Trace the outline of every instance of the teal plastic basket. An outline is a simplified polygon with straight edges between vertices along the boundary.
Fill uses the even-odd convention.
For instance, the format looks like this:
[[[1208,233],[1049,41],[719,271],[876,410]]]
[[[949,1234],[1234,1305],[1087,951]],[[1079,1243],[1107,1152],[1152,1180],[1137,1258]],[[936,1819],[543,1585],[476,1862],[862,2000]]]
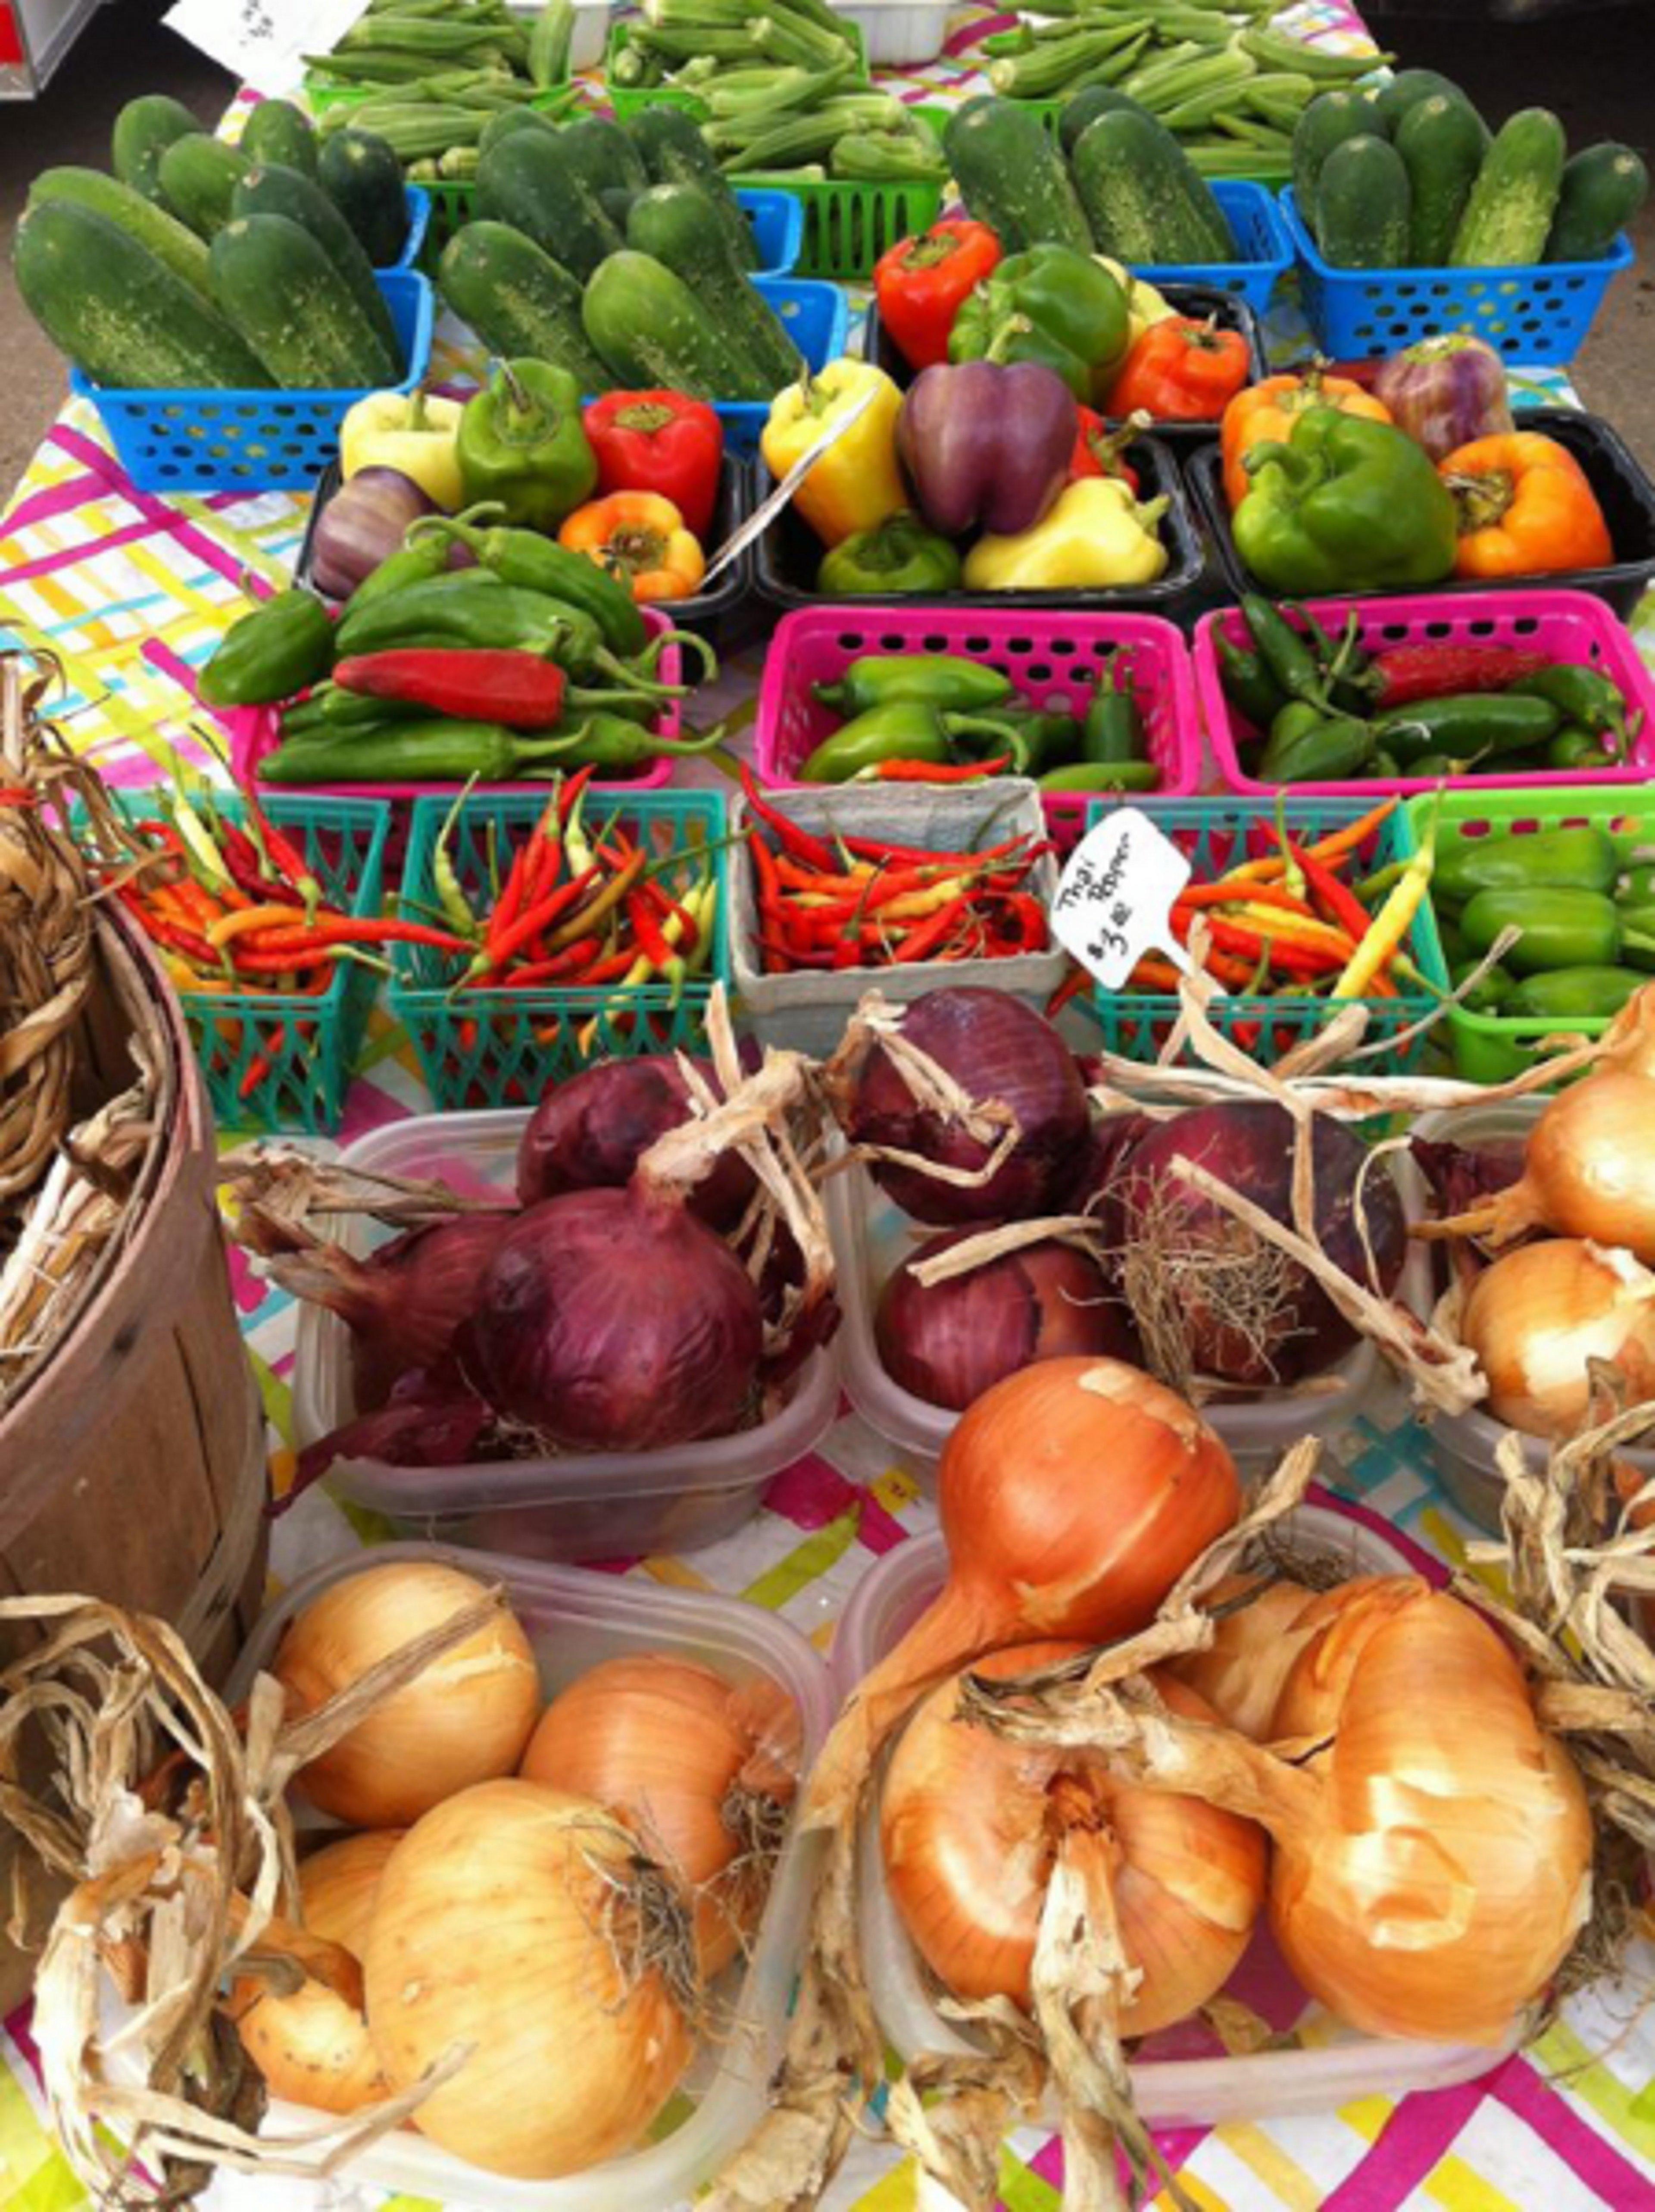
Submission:
[[[533,1105],[548,1086],[598,1060],[704,1047],[706,1012],[712,985],[729,977],[726,809],[719,793],[700,790],[642,793],[616,804],[613,794],[593,794],[585,817],[592,831],[610,819],[663,860],[676,855],[681,863],[659,878],[670,896],[689,888],[701,873],[703,850],[713,870],[718,894],[711,958],[701,974],[686,983],[676,1005],[668,985],[609,986],[591,989],[454,990],[463,963],[428,947],[395,945],[389,1000],[394,1018],[405,1026],[438,1109],[446,1111]],[[540,819],[549,795],[542,789],[477,796],[462,803],[449,847],[457,877],[475,907],[489,903],[491,832],[495,869],[503,880],[512,853]],[[436,904],[436,842],[452,803],[445,798],[425,798],[415,804],[402,883],[406,899]]]
[[[243,991],[179,995],[216,1120],[221,1127],[326,1135],[337,1130],[377,989],[377,971],[353,960],[340,959],[325,990],[317,994]],[[330,904],[359,918],[379,915],[391,807],[379,801],[270,796],[263,801],[267,817],[303,852]],[[246,806],[235,797],[215,793],[215,805],[228,819],[245,823]],[[148,811],[138,794],[132,811]]]
[[[1277,851],[1273,817],[1245,799],[1134,801],[1192,861],[1192,882],[1211,881],[1232,866]],[[1340,1009],[1325,999],[1234,994],[1215,998],[1208,1012],[1215,1028],[1253,1058],[1267,1066],[1317,1035]],[[1179,1002],[1173,995],[1099,989],[1087,1001],[1110,1052],[1143,1062],[1157,1059],[1179,1016]],[[1364,1006],[1369,1020],[1361,1047],[1379,1046],[1360,1063],[1368,1073],[1399,1073],[1415,1066],[1424,1046],[1425,1036],[1403,1034],[1430,1014],[1438,1001],[1416,986],[1390,998],[1370,997],[1338,1002]],[[1312,843],[1361,818],[1371,808],[1349,799],[1288,799],[1282,804],[1286,829],[1295,845]],[[1357,872],[1362,875],[1412,856],[1418,848],[1407,811],[1398,807],[1357,848]],[[1420,908],[1405,940],[1407,953],[1421,973],[1442,994],[1449,988],[1440,942],[1428,902]],[[1117,802],[1099,801],[1088,810],[1088,829],[1105,817]]]

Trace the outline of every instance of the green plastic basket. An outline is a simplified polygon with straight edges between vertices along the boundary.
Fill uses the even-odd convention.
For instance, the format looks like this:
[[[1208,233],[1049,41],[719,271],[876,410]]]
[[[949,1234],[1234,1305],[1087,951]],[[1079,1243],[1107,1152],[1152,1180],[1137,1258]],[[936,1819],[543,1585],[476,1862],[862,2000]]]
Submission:
[[[1439,854],[1455,842],[1481,838],[1495,830],[1519,836],[1568,826],[1592,825],[1608,832],[1625,857],[1641,848],[1655,858],[1655,788],[1630,785],[1510,789],[1482,787],[1422,796],[1409,802],[1407,811],[1416,838],[1435,808]],[[1475,1012],[1456,1007],[1447,1018],[1456,1068],[1464,1079],[1487,1085],[1504,1082],[1531,1066],[1545,1039],[1564,1034],[1597,1037],[1609,1025],[1607,1018],[1522,1018]]]
[[[1191,859],[1194,881],[1209,880],[1240,860],[1276,851],[1273,817],[1246,799],[1140,801],[1143,811]],[[1214,999],[1209,1011],[1215,1028],[1266,1065],[1319,1034],[1337,1011],[1325,999],[1234,994]],[[1088,1002],[1109,1052],[1143,1061],[1157,1058],[1179,1016],[1179,1002],[1173,995],[1097,990]],[[1340,1002],[1364,1006],[1369,1020],[1361,1048],[1378,1047],[1361,1064],[1370,1073],[1401,1073],[1415,1065],[1425,1039],[1402,1034],[1429,1015],[1436,1001],[1428,993],[1416,989],[1389,998],[1367,998]],[[1294,844],[1304,845],[1331,834],[1371,811],[1357,800],[1305,799],[1284,801],[1284,823]],[[1413,823],[1400,808],[1367,836],[1358,849],[1358,866],[1364,873],[1409,857],[1417,850]],[[1434,920],[1425,906],[1408,933],[1407,951],[1416,967],[1441,992],[1449,985]],[[1088,829],[1111,811],[1113,802],[1100,801],[1088,809]]]
[[[642,793],[618,803],[617,824],[662,858],[680,854],[683,867],[660,878],[670,893],[688,888],[701,871],[698,848],[708,848],[718,891],[713,945],[707,969],[686,984],[676,1006],[669,987],[453,992],[461,963],[427,947],[396,945],[389,996],[392,1014],[406,1029],[440,1111],[533,1105],[547,1087],[597,1060],[701,1047],[712,984],[728,979],[726,810],[719,793],[694,791]],[[488,903],[490,824],[500,874],[509,866],[509,854],[540,819],[548,799],[545,790],[475,796],[461,805],[450,847],[457,876],[474,906]],[[403,879],[404,896],[428,905],[436,903],[434,863],[438,836],[452,805],[447,798],[427,797],[415,802]],[[587,804],[586,822],[594,832],[616,809],[614,794],[602,794],[602,805]]]
[[[221,1127],[327,1135],[337,1129],[377,988],[377,972],[356,961],[341,959],[325,991],[319,994],[265,992],[183,993],[180,999],[216,1120]],[[321,883],[325,902],[357,917],[379,915],[391,808],[382,801],[275,796],[263,801],[267,817],[300,848]],[[227,818],[245,823],[246,808],[236,797],[215,793],[215,805]]]

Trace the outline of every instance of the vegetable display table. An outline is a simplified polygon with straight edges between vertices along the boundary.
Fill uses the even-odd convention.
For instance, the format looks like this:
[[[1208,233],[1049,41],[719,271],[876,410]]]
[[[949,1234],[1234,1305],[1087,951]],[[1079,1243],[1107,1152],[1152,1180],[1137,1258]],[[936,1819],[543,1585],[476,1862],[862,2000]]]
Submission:
[[[1393,2101],[1374,2095],[1313,2117],[1162,2130],[1166,2160],[1196,2202],[1217,2212],[1392,2212],[1429,2206],[1448,2212],[1622,2212],[1655,2202],[1655,2011],[1646,2005],[1651,1954],[1633,1957],[1636,1987],[1601,1987],[1570,2000],[1539,2040],[1476,2080]],[[73,402],[48,434],[0,525],[0,640],[51,649],[64,665],[76,742],[95,745],[112,782],[137,787],[166,775],[170,747],[205,765],[183,675],[205,659],[244,602],[244,574],[273,588],[288,581],[307,521],[308,501],[286,494],[159,499],[137,491],[121,476],[88,403]],[[858,1418],[846,1415],[813,1453],[773,1480],[761,1513],[737,1534],[694,1556],[621,1562],[642,1579],[730,1593],[784,1616],[825,1650],[855,1583],[880,1557],[936,1525],[933,1506],[895,1450]],[[1470,1530],[1449,1504],[1424,1433],[1392,1398],[1330,1440],[1321,1480],[1446,1560],[1462,1562]],[[18,2212],[74,2212],[86,2202],[45,2128],[25,2014],[0,2032],[0,2191]],[[232,1256],[238,1303],[276,1440],[271,1470],[278,1492],[291,1479],[289,1383],[297,1315],[290,1297],[256,1281],[239,1253]],[[342,1140],[430,1108],[412,1049],[381,1005],[373,1014]],[[927,2200],[911,2161],[878,2142],[858,2141],[825,2203],[835,2212],[922,2212]],[[382,1534],[366,1514],[350,1519],[318,1488],[276,1527],[274,1566],[282,1581]],[[210,2203],[306,2212],[310,2206],[414,2212],[413,2200],[345,2183],[321,2189],[223,2176]],[[1037,2128],[1014,2136],[1001,2169],[1004,2212],[1055,2212],[1062,2199],[1058,2142]],[[984,18],[975,9],[955,14],[944,58],[906,78],[907,99],[951,106],[984,88],[966,51]],[[762,657],[761,616],[704,705],[731,716],[746,750]],[[1359,51],[1367,34],[1339,0],[1305,0],[1289,17],[1337,47]],[[1513,395],[1518,404],[1567,404],[1573,395],[1558,371],[1525,367]],[[1268,327],[1273,356],[1302,355],[1304,325],[1281,307]],[[436,333],[435,374],[448,378],[470,365],[446,319]],[[1655,663],[1655,594],[1633,618],[1643,651]]]

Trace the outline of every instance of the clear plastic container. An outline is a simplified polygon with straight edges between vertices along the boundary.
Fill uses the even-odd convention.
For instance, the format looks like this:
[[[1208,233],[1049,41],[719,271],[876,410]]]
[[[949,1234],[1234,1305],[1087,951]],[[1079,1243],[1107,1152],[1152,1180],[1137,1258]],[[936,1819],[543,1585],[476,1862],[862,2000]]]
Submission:
[[[836,1416],[838,1363],[832,1346],[805,1363],[780,1411],[761,1424],[732,1436],[646,1453],[578,1454],[488,1464],[409,1469],[366,1458],[336,1461],[328,1480],[349,1502],[385,1516],[402,1534],[539,1560],[607,1560],[693,1551],[723,1539],[751,1517],[770,1479],[814,1447]],[[517,1150],[528,1112],[510,1110],[415,1117],[371,1132],[340,1154],[346,1170],[441,1182],[461,1196],[497,1198],[514,1187]],[[307,1303],[300,1312],[293,1390],[294,1427],[300,1445],[316,1441],[353,1414],[349,1330],[337,1316]],[[345,1249],[361,1255],[392,1234],[361,1216],[343,1216],[332,1231]]]
[[[667,2110],[676,2123],[670,2133],[584,2173],[552,2180],[518,2181],[483,2172],[407,2128],[394,2130],[354,2157],[341,2177],[454,2206],[486,2207],[486,2212],[615,2212],[617,2207],[663,2208],[685,2201],[713,2177],[763,2112],[767,2079],[779,2057],[809,1895],[809,1850],[795,1838],[780,1860],[750,1963],[731,1968],[716,1991],[729,2008],[730,2029],[706,2041]],[[814,1758],[831,1721],[833,1704],[828,1672],[806,1641],[785,1621],[736,1600],[441,1547],[401,1543],[336,1559],[294,1583],[258,1623],[225,1694],[232,1704],[246,1693],[257,1668],[267,1663],[288,1621],[324,1589],[373,1566],[397,1560],[443,1561],[505,1589],[533,1644],[549,1699],[597,1663],[627,1652],[658,1651],[701,1664],[739,1684],[759,1677],[787,1694],[799,1712],[805,1765]],[[297,2133],[318,2116],[278,2100],[270,2104],[265,2130],[273,2136]]]
[[[951,9],[951,0],[833,0],[836,12],[857,26],[863,33],[870,64],[883,67],[916,66],[937,60],[943,48]]]
[[[1231,2057],[1200,2022],[1185,2022],[1146,2040],[1131,2063],[1134,2098],[1140,2118],[1152,2127],[1201,2126],[1332,2111],[1360,2097],[1400,2095],[1471,2080],[1498,2064],[1515,2045],[1515,2037],[1496,2049],[1366,2037],[1332,2023],[1306,1997],[1262,1926],[1227,1989],[1281,2033],[1315,2021],[1316,2046]],[[864,1830],[860,1883],[860,1927],[871,1995],[885,2035],[899,2054],[967,2052],[975,2046],[943,2017],[884,1881],[875,1814]],[[845,1612],[835,1642],[834,1672],[842,1693],[881,1658],[942,1586],[946,1560],[942,1538],[939,1534],[903,1543],[862,1579]],[[1308,1553],[1342,1557],[1358,1572],[1408,1572],[1418,1558],[1332,1504],[1297,1508],[1286,1527]]]

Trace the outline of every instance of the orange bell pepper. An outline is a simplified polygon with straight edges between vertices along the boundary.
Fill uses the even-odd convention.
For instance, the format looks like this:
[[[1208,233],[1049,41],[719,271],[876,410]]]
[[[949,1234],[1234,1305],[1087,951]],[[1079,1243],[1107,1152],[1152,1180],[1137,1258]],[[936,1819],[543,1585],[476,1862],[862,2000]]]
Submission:
[[[1614,546],[1601,508],[1585,474],[1566,447],[1540,434],[1519,431],[1478,440],[1456,448],[1439,463],[1439,473],[1456,501],[1459,533],[1456,574],[1464,579],[1554,574],[1608,565],[1614,560]]]
[[[1227,404],[1246,382],[1251,366],[1248,345],[1241,332],[1218,328],[1214,319],[1200,321],[1174,314],[1150,325],[1131,347],[1106,398],[1106,412],[1118,418],[1143,409],[1159,421],[1218,421]]]
[[[621,490],[575,509],[562,523],[557,538],[563,547],[582,553],[627,583],[636,601],[672,600],[692,596],[705,574],[707,563],[700,544],[686,526],[679,507],[661,495],[646,491]]]
[[[1325,405],[1360,416],[1390,423],[1391,410],[1372,392],[1351,379],[1328,374],[1325,362],[1317,362],[1304,372],[1276,374],[1239,392],[1225,409],[1220,429],[1224,489],[1230,507],[1237,507],[1251,487],[1242,463],[1246,453],[1258,442],[1287,440],[1298,416],[1312,406]]]

